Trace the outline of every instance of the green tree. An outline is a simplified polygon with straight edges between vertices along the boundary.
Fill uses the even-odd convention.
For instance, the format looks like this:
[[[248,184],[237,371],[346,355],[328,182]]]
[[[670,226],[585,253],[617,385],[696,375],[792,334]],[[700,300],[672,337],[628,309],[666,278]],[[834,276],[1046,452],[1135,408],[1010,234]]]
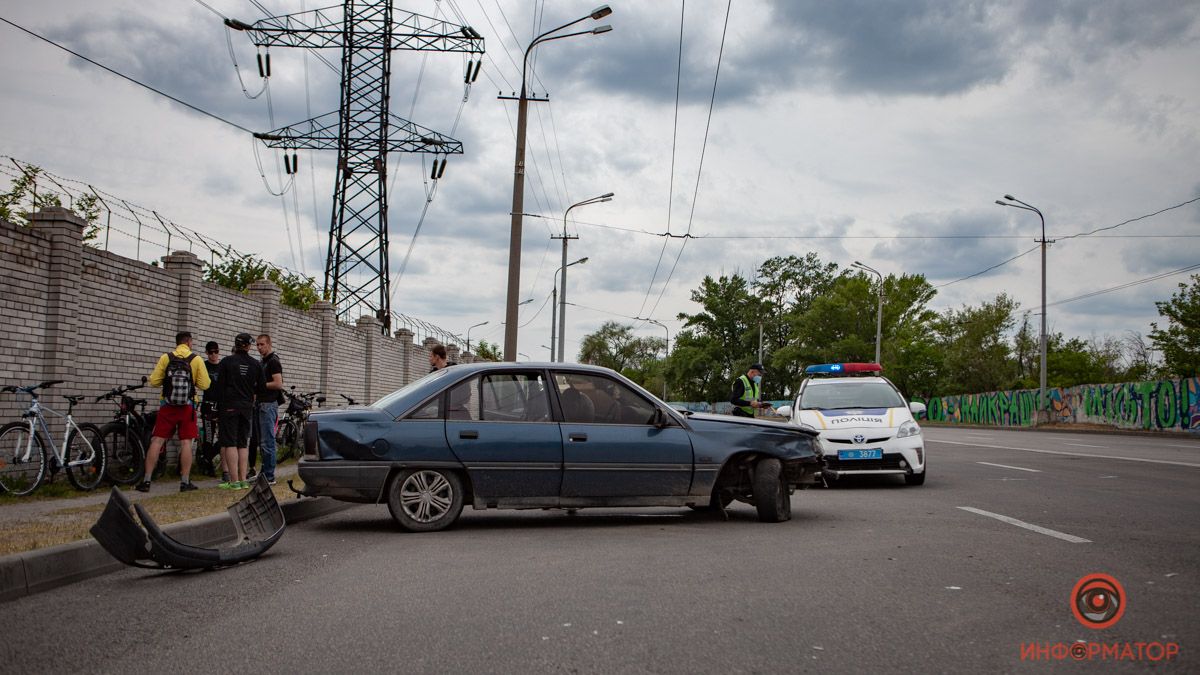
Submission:
[[[1188,283],[1178,283],[1179,291],[1168,300],[1155,303],[1159,314],[1168,320],[1166,326],[1160,329],[1157,321],[1151,324],[1152,329],[1149,336],[1154,346],[1163,356],[1165,371],[1172,377],[1192,377],[1200,375],[1200,275],[1193,275]]]
[[[207,266],[205,274],[205,280],[242,292],[246,291],[250,284],[260,279],[270,280],[282,289],[281,304],[303,310],[309,309],[320,297],[314,278],[279,269],[256,256],[234,254],[225,256],[218,264]]]
[[[788,349],[796,340],[796,320],[810,310],[814,301],[828,292],[838,275],[838,264],[824,262],[813,252],[800,257],[794,255],[770,258],[761,265],[752,287],[759,302],[758,310],[763,329],[764,364],[768,370],[768,385],[774,389],[774,394],[782,398],[791,397],[801,377],[801,371],[804,366]]]
[[[480,340],[475,348],[475,353],[478,358],[482,360],[497,362],[502,360],[500,349],[498,344],[494,344],[490,343],[485,340]]]
[[[28,226],[32,213],[47,207],[62,207],[64,196],[67,200],[67,207],[87,222],[83,236],[83,241],[88,242],[97,238],[99,231],[98,221],[99,209],[97,197],[93,194],[84,194],[77,197],[67,194],[60,194],[47,189],[45,185],[38,187],[38,178],[44,171],[39,167],[27,164],[21,168],[21,175],[14,179],[7,192],[0,193],[0,218],[19,225]],[[23,209],[20,205],[28,203],[28,209]]]
[[[739,275],[716,278],[706,276],[699,287],[691,292],[691,300],[701,305],[701,311],[695,314],[680,313],[677,317],[685,322],[675,342],[672,358],[678,355],[680,363],[667,366],[671,389],[692,394],[687,400],[714,401],[727,399],[730,383],[735,374],[745,369],[757,359],[758,318],[761,314],[761,301],[751,293],[749,283]],[[777,320],[764,315],[766,321]]]
[[[659,338],[634,336],[632,325],[624,325],[614,321],[606,321],[598,330],[585,336],[582,341],[578,358],[580,362],[598,365],[616,370],[644,387],[654,383],[648,381],[658,372],[655,366],[658,359],[658,354],[664,347],[664,340]]]
[[[1015,323],[1013,316],[1018,304],[1002,292],[992,302],[984,302],[978,307],[965,306],[960,310],[947,310],[934,324],[943,358],[943,366],[937,389],[942,394],[980,393],[1005,389],[1013,380],[1016,369],[1011,357],[1011,349],[1006,336]]]

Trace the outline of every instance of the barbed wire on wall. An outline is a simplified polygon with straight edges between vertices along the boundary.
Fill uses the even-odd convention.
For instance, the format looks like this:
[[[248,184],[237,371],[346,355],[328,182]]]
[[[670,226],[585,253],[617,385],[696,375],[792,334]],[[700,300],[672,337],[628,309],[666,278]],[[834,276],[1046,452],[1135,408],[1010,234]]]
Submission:
[[[32,193],[27,204],[13,204],[13,210],[35,210],[38,199],[53,193],[65,207],[70,208],[81,200],[94,201],[96,209],[85,231],[85,245],[157,266],[161,257],[179,250],[186,250],[199,256],[208,268],[215,268],[225,261],[254,257],[268,267],[286,276],[312,279],[309,275],[272,263],[259,255],[240,251],[231,245],[202,234],[194,228],[181,225],[157,211],[95,187],[89,183],[56,175],[28,162],[0,153],[0,175],[9,181],[0,192],[10,190],[13,183],[32,175]],[[418,344],[431,337],[446,345],[464,343],[460,336],[419,318],[394,313],[394,325],[407,327],[413,333]]]

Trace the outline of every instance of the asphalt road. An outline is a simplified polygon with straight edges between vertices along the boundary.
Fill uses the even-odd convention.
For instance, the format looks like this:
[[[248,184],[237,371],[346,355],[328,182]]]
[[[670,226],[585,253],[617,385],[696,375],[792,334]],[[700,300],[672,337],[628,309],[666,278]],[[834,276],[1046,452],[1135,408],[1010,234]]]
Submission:
[[[630,672],[951,671],[1044,669],[1050,664],[1021,662],[1021,643],[1177,643],[1180,650],[1168,670],[1199,670],[1200,444],[1187,439],[935,428],[925,430],[931,473],[925,486],[912,488],[892,479],[853,480],[845,487],[798,492],[792,522],[758,524],[750,506],[736,504],[727,519],[675,509],[564,512],[466,511],[455,529],[431,535],[398,533],[384,506],[364,506],[293,527],[266,557],[245,566],[216,572],[173,574],[129,570],[0,605],[5,627],[0,654],[4,672],[473,672]],[[1117,624],[1104,630],[1085,629],[1071,614],[1069,599],[1076,580],[1094,571],[1112,574],[1126,589],[1128,609]],[[1142,670],[1150,663],[1107,663],[1118,670]]]

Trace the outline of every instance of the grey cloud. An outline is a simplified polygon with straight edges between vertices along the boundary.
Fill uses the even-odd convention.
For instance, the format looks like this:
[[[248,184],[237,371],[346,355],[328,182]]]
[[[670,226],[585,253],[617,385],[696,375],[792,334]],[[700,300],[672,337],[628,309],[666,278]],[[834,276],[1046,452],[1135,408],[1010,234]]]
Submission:
[[[895,261],[906,269],[919,271],[932,281],[947,280],[973,274],[1018,254],[1027,243],[1012,239],[897,239],[878,243],[873,250],[873,258]],[[1001,214],[982,211],[956,212],[949,213],[915,214],[902,217],[897,225],[898,233],[912,235],[1002,235],[1019,233],[1013,224]],[[983,276],[1007,273],[1006,268],[1002,267]]]

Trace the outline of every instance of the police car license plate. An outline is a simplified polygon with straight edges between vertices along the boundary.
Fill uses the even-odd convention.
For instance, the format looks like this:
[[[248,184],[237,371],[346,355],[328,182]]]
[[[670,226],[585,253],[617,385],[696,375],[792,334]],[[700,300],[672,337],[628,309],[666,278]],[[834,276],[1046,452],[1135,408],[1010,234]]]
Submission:
[[[838,450],[838,460],[858,460],[881,459],[883,452],[881,448],[875,449],[866,449],[844,450]]]

